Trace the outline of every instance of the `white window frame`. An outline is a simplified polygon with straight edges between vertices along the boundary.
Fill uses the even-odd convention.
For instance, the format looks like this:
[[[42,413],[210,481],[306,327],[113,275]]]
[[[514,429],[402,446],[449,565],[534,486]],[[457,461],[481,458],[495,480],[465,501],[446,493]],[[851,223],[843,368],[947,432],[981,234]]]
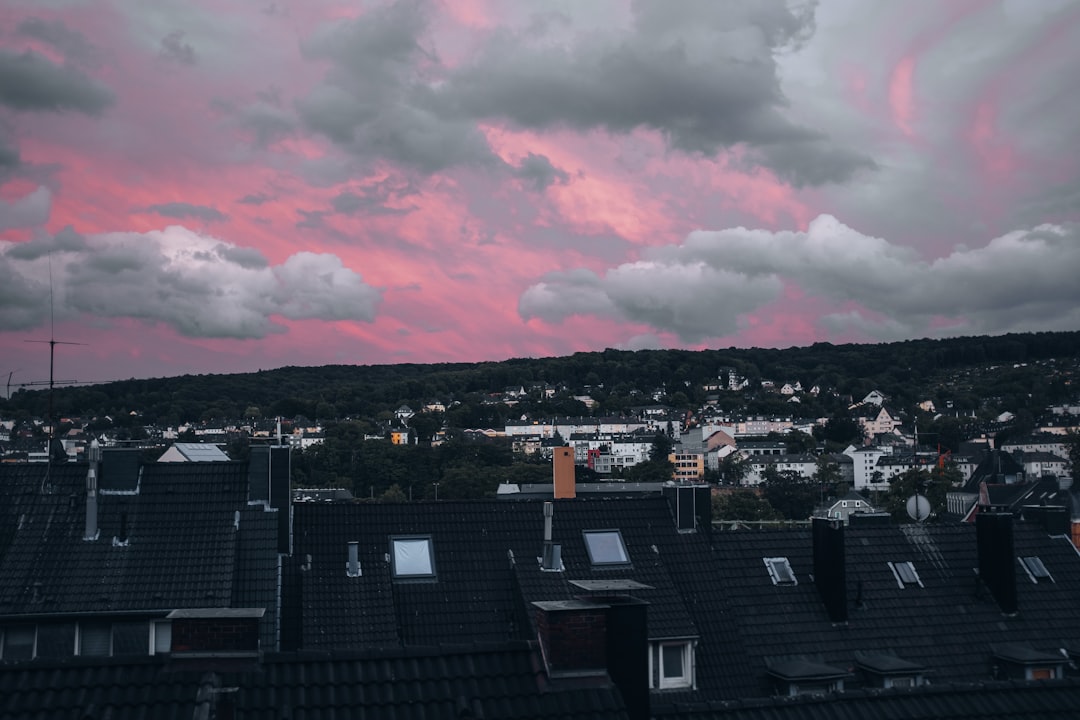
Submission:
[[[167,654],[171,652],[172,621],[168,620],[152,620],[149,624],[149,655]],[[161,648],[158,647],[158,627],[167,628],[167,634],[168,646]]]
[[[436,578],[436,568],[432,535],[400,535],[390,537],[390,554],[392,575],[395,580],[428,580]],[[426,552],[427,570],[411,570],[407,568],[399,568],[399,543],[405,543],[423,545]]]
[[[790,563],[786,557],[765,557],[763,560],[772,581],[774,585],[789,586],[794,586],[798,585],[797,577],[790,565]],[[790,575],[791,581],[781,577],[775,569],[774,564],[782,564]]]
[[[650,643],[649,654],[649,689],[670,689],[695,688],[694,641],[686,640],[679,641],[661,641]],[[679,676],[665,677],[664,656],[664,649],[676,647],[681,649],[683,672]]]
[[[903,589],[909,586],[917,586],[921,588],[925,587],[922,582],[920,577],[913,563],[909,561],[896,563],[889,561],[887,564],[892,572],[899,587]],[[903,579],[900,572],[897,568],[899,566],[905,566],[909,568],[915,579],[913,583],[906,583]]]

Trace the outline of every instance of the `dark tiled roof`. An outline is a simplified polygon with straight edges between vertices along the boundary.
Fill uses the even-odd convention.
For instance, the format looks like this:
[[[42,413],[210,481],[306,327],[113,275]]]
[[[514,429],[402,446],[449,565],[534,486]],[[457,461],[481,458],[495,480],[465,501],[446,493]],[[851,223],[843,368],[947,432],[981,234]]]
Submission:
[[[695,618],[726,615],[738,634],[737,641],[726,641],[704,628],[709,644],[699,648],[699,678],[702,685],[713,672],[727,678],[721,697],[748,697],[772,693],[766,678],[766,657],[794,655],[818,657],[831,666],[851,667],[857,651],[890,652],[904,660],[924,666],[936,682],[967,682],[991,678],[992,644],[1023,641],[1038,650],[1056,652],[1064,643],[1080,638],[1080,618],[1074,599],[1080,595],[1080,576],[1076,551],[1065,538],[1051,538],[1028,525],[1015,526],[1016,556],[1039,555],[1055,580],[1034,585],[1020,567],[1015,567],[1019,614],[1006,618],[988,591],[976,585],[974,569],[978,566],[975,528],[969,525],[853,527],[845,531],[848,621],[842,625],[831,621],[813,579],[813,551],[810,531],[798,530],[724,533],[715,535],[711,591],[701,594],[702,603],[695,607]],[[763,557],[787,557],[799,584],[774,585],[764,567]],[[923,586],[900,586],[887,562],[912,562]],[[676,574],[677,583],[687,576]]]
[[[71,661],[58,665],[36,664],[0,669],[0,720],[25,720],[61,717],[130,720],[151,718],[166,720],[197,717],[198,701],[216,696],[219,702],[232,700],[236,720],[275,718],[314,720],[361,717],[373,720],[412,718],[496,718],[528,720],[618,720],[626,717],[619,694],[607,684],[563,688],[547,683],[537,652],[525,642],[495,646],[346,656],[268,656],[255,672],[213,673],[189,669],[178,671],[161,658],[99,662]],[[210,688],[236,688],[235,692],[208,693]]]
[[[4,537],[0,542],[0,615],[110,611],[147,611],[183,607],[228,606],[233,600],[234,574],[237,570],[236,511],[246,505],[247,482],[245,465],[231,463],[146,465],[143,469],[137,488],[110,494],[103,490],[98,499],[98,537],[84,541],[87,464],[0,466],[0,494],[3,498]],[[48,491],[42,492],[44,473],[49,472]]]
[[[1070,720],[1076,717],[1080,701],[1080,680],[1069,679],[1064,681],[1042,681],[1035,683],[1008,682],[1004,681],[962,685],[950,684],[883,690],[861,690],[817,696],[780,697],[738,702],[659,707],[654,703],[653,716],[667,720],[860,720],[864,718],[885,718],[901,720]]]
[[[295,506],[296,552],[289,566],[303,586],[303,647],[311,649],[368,646],[454,644],[533,637],[534,629],[525,620],[533,600],[560,600],[584,593],[568,583],[572,580],[629,578],[654,588],[634,594],[649,603],[649,633],[652,638],[698,636],[698,632],[665,566],[667,559],[682,551],[686,541],[676,532],[666,500],[658,498],[584,498],[555,501],[552,541],[561,545],[565,573],[541,573],[537,559],[543,553],[543,502],[502,500],[396,504],[301,505]],[[434,549],[436,574],[434,581],[394,581],[388,561],[391,536],[404,534],[430,535]],[[594,569],[588,560],[582,530],[620,528],[631,561],[631,565]],[[357,540],[362,577],[346,576],[347,542]],[[698,538],[698,553],[708,547]]]

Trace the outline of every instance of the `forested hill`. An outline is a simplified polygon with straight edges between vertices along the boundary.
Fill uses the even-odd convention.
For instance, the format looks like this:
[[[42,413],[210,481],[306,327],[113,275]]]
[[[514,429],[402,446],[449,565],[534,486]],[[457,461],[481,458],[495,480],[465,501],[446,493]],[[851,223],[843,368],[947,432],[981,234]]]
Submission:
[[[138,411],[146,421],[189,421],[208,417],[235,418],[256,407],[262,416],[305,416],[324,420],[346,416],[373,416],[404,403],[419,404],[436,399],[446,401],[544,383],[601,398],[601,411],[616,411],[625,406],[650,403],[653,390],[661,389],[687,407],[701,399],[702,388],[730,371],[747,378],[754,389],[764,378],[779,383],[798,381],[807,389],[815,385],[856,397],[876,388],[900,402],[912,402],[966,369],[1034,365],[1054,360],[1056,366],[1074,368],[1080,358],[1080,331],[909,341],[885,344],[817,345],[784,349],[662,350],[582,352],[565,357],[512,359],[500,362],[294,367],[232,375],[190,375],[55,389],[55,412],[59,415],[116,415]],[[1032,384],[1039,385],[1036,400],[1076,391],[1067,376],[1054,387],[1053,374],[1033,370],[1011,392],[1032,397]],[[47,392],[20,390],[0,406],[0,417],[27,413],[41,418],[47,411]]]

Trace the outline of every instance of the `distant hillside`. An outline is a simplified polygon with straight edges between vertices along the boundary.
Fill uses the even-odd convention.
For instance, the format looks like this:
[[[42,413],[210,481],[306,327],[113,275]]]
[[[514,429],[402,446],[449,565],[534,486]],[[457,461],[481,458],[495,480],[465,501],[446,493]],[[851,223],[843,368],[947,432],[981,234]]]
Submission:
[[[786,349],[660,350],[587,352],[564,357],[511,359],[504,362],[294,367],[234,375],[205,375],[122,381],[93,386],[56,388],[54,401],[56,415],[88,416],[142,414],[143,422],[165,421],[184,422],[210,417],[236,418],[255,410],[264,417],[305,415],[325,420],[347,416],[375,417],[404,403],[420,404],[433,399],[461,401],[519,386],[550,385],[573,394],[590,394],[601,401],[598,411],[616,412],[633,404],[651,404],[653,392],[660,389],[673,404],[691,407],[703,398],[703,388],[729,369],[749,380],[752,389],[765,379],[779,383],[799,381],[805,389],[815,385],[857,398],[877,388],[901,404],[913,403],[934,392],[1008,395],[1038,410],[1038,403],[1077,393],[1068,372],[1060,376],[1033,368],[1017,369],[1013,365],[1053,362],[1074,369],[1080,356],[1080,331],[910,341],[871,345],[835,345],[824,343]],[[0,416],[26,415],[42,417],[47,413],[47,392],[21,390],[0,405]],[[1000,366],[997,376],[973,383],[971,370]]]

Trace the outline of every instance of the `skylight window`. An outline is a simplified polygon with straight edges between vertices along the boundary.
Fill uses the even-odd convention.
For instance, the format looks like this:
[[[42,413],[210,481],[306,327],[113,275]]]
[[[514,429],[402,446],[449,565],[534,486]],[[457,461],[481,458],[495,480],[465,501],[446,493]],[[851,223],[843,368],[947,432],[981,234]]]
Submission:
[[[423,578],[435,578],[435,568],[431,536],[391,537],[391,559],[393,576],[398,579]]]
[[[585,542],[590,561],[594,565],[628,565],[630,560],[619,529],[597,530],[583,532]]]
[[[786,557],[774,557],[763,559],[768,571],[774,585],[797,585],[797,579]]]
[[[1054,582],[1053,577],[1038,556],[1026,556],[1018,558],[1033,583],[1050,582]]]
[[[924,587],[912,562],[899,562],[897,563],[889,562],[888,565],[892,571],[897,582],[900,588],[904,588],[910,586]]]

